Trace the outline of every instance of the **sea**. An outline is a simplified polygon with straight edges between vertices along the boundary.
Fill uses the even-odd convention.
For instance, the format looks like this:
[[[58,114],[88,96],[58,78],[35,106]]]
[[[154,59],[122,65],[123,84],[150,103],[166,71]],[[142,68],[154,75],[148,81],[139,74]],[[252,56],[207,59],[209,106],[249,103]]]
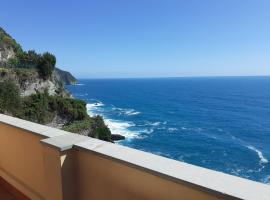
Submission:
[[[90,116],[101,115],[112,133],[124,135],[126,139],[116,143],[126,146],[195,165],[264,183],[270,184],[270,77],[186,77],[182,78],[144,78],[122,79],[80,79],[77,85],[66,86],[74,97],[87,101],[87,111]]]

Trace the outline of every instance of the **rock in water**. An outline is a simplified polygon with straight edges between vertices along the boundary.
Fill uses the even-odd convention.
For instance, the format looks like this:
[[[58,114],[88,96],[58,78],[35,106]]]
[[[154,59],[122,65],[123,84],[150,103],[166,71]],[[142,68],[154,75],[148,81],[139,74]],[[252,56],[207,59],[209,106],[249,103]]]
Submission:
[[[111,134],[111,137],[112,141],[117,141],[126,139],[125,138],[125,136],[118,134]]]

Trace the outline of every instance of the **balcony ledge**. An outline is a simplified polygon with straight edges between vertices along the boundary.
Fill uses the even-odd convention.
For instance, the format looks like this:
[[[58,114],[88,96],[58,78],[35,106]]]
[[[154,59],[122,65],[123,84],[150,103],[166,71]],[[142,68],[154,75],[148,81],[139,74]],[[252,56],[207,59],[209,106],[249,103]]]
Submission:
[[[208,193],[212,194],[223,199],[269,200],[270,194],[270,186],[268,185],[216,171],[196,166],[182,162],[166,158],[149,153],[99,140],[88,137],[75,134],[56,129],[19,119],[0,114],[0,123],[28,131],[31,133],[44,137],[41,141],[42,145],[52,147],[61,152],[72,149],[86,152],[90,154],[94,154],[107,159],[112,160],[125,165],[168,180]]]

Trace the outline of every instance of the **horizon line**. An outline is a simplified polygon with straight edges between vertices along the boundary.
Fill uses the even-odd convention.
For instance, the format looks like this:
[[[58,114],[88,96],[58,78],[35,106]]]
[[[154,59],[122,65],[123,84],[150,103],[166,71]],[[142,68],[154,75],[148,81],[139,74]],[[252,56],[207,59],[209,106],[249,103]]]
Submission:
[[[79,77],[75,79],[81,80],[86,79],[162,79],[179,78],[225,78],[236,77],[234,78],[241,77],[270,77],[270,75],[204,75],[200,76],[163,76],[145,77],[91,77],[85,78]]]

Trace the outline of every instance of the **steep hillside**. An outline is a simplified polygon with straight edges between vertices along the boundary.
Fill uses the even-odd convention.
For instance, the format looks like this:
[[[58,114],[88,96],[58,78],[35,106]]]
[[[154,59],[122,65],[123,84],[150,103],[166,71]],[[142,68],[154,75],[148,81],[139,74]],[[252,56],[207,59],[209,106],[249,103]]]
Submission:
[[[50,53],[46,52],[42,54],[38,54],[34,50],[28,51],[24,51],[16,41],[0,27],[0,113],[14,116],[31,121],[63,129],[72,132],[86,135],[108,141],[111,141],[111,133],[100,116],[93,117],[87,116],[86,106],[86,102],[72,98],[65,88],[65,84],[75,84],[76,80],[69,72],[63,71],[55,67],[56,63],[56,57]]]
[[[6,64],[10,58],[14,58],[16,54],[17,53],[22,51],[22,49],[20,45],[9,35],[0,27],[0,66],[2,66]]]
[[[52,74],[51,78],[47,79],[45,79],[41,78],[37,70],[34,69],[16,68],[0,67],[0,82],[11,80],[18,86],[20,95],[23,96],[28,96],[34,94],[38,92],[44,92],[46,89],[50,96],[51,95],[59,95],[64,97],[68,97],[70,96],[68,92],[64,89],[64,82],[66,82],[59,77],[58,77],[56,73]]]
[[[33,51],[24,52],[19,44],[8,34],[1,28],[0,29],[0,81],[8,80],[12,80],[18,85],[20,92],[21,96],[26,96],[34,94],[38,91],[43,91],[47,89],[50,95],[59,95],[66,96],[69,94],[63,89],[66,79],[62,79],[63,74],[61,76],[54,70],[47,67],[55,68],[54,67],[56,60],[56,59],[52,54],[46,53],[40,55]],[[49,63],[51,60],[54,64]],[[51,67],[47,64],[51,64]],[[58,92],[62,92],[61,94]]]

